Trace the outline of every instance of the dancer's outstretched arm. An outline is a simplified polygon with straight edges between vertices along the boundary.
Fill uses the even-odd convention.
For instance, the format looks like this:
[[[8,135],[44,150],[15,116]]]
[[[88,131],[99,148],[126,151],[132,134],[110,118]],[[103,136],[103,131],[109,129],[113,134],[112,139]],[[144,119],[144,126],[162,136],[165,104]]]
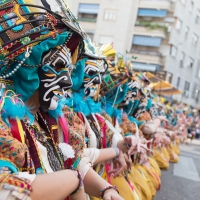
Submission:
[[[98,198],[99,198],[100,190],[101,190],[111,185],[102,178],[91,168],[87,173],[84,179],[84,187],[87,194],[94,196]],[[124,200],[117,192],[115,189],[109,189],[105,191],[103,198],[105,200]]]
[[[32,200],[37,200],[41,199],[46,200],[57,200],[64,199],[78,189],[80,181],[79,179],[76,171],[68,170],[62,170],[64,171],[55,172],[47,174],[41,175],[36,176],[36,177],[32,184],[32,191],[33,189],[31,196]],[[84,196],[80,197],[79,196],[79,200],[84,200]]]

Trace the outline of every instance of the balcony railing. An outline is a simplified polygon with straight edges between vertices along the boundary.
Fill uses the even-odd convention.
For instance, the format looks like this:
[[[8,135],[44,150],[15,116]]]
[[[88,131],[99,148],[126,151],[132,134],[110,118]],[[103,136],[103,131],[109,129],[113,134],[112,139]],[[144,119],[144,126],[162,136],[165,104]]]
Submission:
[[[167,12],[172,12],[174,9],[174,2],[173,2],[170,0],[140,0],[139,7],[140,8],[158,9],[166,9],[169,11]]]
[[[163,57],[161,53],[160,52],[146,51],[137,50],[131,49],[130,53],[135,53],[145,55],[149,55]]]
[[[78,18],[78,21],[91,22],[96,22],[98,20],[96,18],[90,19],[92,18]]]
[[[146,21],[144,21],[138,20],[140,21],[136,21],[135,25],[138,26],[142,26],[147,28],[151,30],[157,30],[155,29],[159,30],[163,30],[163,31],[165,34],[166,36],[168,32],[168,26],[167,26],[163,23],[158,23]]]

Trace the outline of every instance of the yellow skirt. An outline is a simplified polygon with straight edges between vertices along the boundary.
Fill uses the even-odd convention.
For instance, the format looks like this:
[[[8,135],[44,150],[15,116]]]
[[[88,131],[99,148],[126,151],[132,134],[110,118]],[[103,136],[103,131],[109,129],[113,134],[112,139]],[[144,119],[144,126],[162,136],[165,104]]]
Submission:
[[[161,182],[160,178],[156,172],[151,166],[148,162],[147,164],[142,165],[141,167],[144,168],[144,171],[145,169],[147,173],[154,186],[156,190],[159,190],[161,186]]]
[[[120,196],[124,198],[124,199],[131,200],[138,200],[138,199],[132,190],[125,178],[121,175],[115,178],[112,178],[111,176],[111,184],[117,186],[119,191]]]
[[[134,166],[137,168],[135,169],[139,169],[138,170],[142,175],[143,177],[146,181],[147,182],[151,192],[152,196],[153,199],[156,195],[156,189],[152,180],[151,179],[151,178],[147,172],[143,167],[144,166],[138,165]]]
[[[140,190],[139,190],[134,182],[130,180],[130,177],[129,180],[131,183],[134,189],[134,195],[137,196],[138,196],[139,200],[142,200],[142,196]]]
[[[180,150],[178,146],[173,144],[172,142],[170,145],[171,147],[177,155],[180,155]]]
[[[170,157],[166,147],[162,146],[161,148],[161,152],[165,155],[164,156],[169,163]]]
[[[175,163],[177,163],[179,159],[178,160],[178,156],[175,152],[171,147],[170,144],[167,148],[167,150],[169,154],[170,158],[170,162]]]
[[[168,169],[169,167],[169,163],[166,159],[163,153],[156,148],[154,150],[154,156],[153,156],[155,159],[157,163],[161,169]]]
[[[111,176],[111,184],[117,186],[119,191],[120,196],[124,198],[126,200],[126,199],[129,200],[129,199],[132,200],[140,200],[138,194],[137,195],[135,190],[135,192],[133,191],[132,190],[129,185],[125,178],[121,175],[115,178],[112,178]],[[90,196],[90,200],[100,200],[100,198],[95,198],[97,197]]]
[[[138,170],[135,166],[132,166],[132,169],[129,175],[130,180],[135,184],[140,193],[141,197],[142,200],[152,200],[152,193],[148,184],[147,180]]]
[[[156,158],[150,157],[148,157],[148,160],[150,164],[153,168],[158,176],[161,177],[161,171],[158,164],[157,163],[155,159]]]
[[[179,140],[181,139],[176,139],[176,146],[180,147],[179,146],[181,141]]]

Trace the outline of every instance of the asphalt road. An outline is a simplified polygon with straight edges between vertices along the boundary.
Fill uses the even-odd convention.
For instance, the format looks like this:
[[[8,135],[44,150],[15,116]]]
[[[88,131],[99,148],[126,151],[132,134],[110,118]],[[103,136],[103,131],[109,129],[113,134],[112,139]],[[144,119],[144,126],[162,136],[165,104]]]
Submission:
[[[166,171],[162,171],[161,182],[162,180],[161,190],[157,192],[157,194],[155,198],[155,200],[200,200],[200,143],[199,141],[195,141],[191,144],[189,143],[185,145],[181,145],[181,154],[179,158],[179,163],[175,164],[170,164],[170,168]]]

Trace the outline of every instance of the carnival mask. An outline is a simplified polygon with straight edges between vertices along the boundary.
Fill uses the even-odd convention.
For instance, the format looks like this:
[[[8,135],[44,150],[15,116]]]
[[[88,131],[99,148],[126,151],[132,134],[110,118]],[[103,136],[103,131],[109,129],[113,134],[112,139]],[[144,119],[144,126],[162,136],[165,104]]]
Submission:
[[[132,79],[129,83],[128,81],[128,86],[129,88],[127,92],[126,96],[123,103],[126,104],[127,104],[132,101],[133,102],[135,98],[139,97],[138,96],[138,92],[140,89],[140,85],[137,79],[132,80],[134,79]]]
[[[94,60],[90,59],[86,61],[84,72],[84,79],[83,83],[84,91],[85,95],[88,96],[94,97],[99,91],[100,83],[101,85],[102,81],[101,76],[105,73],[107,66],[104,60]]]
[[[72,81],[70,75],[71,70],[72,72],[73,66],[71,63],[71,53],[67,50],[65,46],[59,46],[58,48],[52,49],[44,54],[43,57],[43,61],[42,59],[43,66],[39,68],[38,67],[38,72],[40,80],[39,95],[39,99],[41,107],[45,110],[49,109],[50,110],[54,110],[57,108],[58,102],[63,96],[63,95],[66,91],[66,90],[72,86]]]

